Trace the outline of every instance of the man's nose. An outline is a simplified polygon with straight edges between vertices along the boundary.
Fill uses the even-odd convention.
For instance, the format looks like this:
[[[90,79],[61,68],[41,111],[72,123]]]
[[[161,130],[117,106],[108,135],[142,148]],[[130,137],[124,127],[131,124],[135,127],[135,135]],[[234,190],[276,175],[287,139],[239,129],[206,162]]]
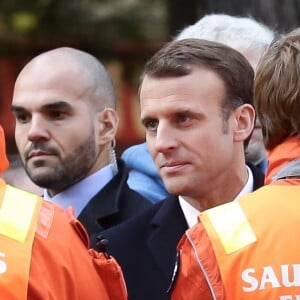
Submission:
[[[167,152],[172,150],[176,148],[178,144],[178,138],[177,140],[175,129],[174,129],[168,124],[161,123],[158,125],[155,143],[155,147],[157,152]]]
[[[28,134],[28,138],[30,141],[34,141],[42,139],[49,139],[49,132],[47,126],[47,122],[42,118],[38,116],[33,116],[30,124]]]

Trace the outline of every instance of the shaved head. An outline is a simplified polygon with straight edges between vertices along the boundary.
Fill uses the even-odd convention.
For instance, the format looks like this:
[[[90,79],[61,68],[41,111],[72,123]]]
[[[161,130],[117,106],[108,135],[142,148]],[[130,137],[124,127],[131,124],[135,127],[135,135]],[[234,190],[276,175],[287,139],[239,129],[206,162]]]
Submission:
[[[116,108],[116,100],[113,83],[111,78],[104,66],[99,61],[97,58],[83,51],[77,49],[66,47],[61,47],[43,53],[37,56],[27,63],[27,64],[20,73],[16,81],[16,87],[33,72],[41,74],[39,77],[41,81],[44,73],[53,72],[54,77],[58,80],[57,84],[68,84],[68,76],[62,81],[57,75],[58,73],[67,74],[71,71],[73,76],[78,76],[78,82],[79,86],[82,90],[82,93],[87,93],[87,100],[90,100],[95,108],[100,110],[106,107]]]
[[[71,48],[63,47],[42,53],[28,62],[17,78],[13,93],[12,110],[16,120],[15,133],[16,143],[26,170],[31,179],[38,185],[49,189],[49,194],[54,195],[110,163],[110,150],[117,131],[119,119],[115,109],[116,103],[114,90],[111,78],[103,65],[93,56],[85,52]],[[45,153],[45,155],[35,155],[35,153]]]

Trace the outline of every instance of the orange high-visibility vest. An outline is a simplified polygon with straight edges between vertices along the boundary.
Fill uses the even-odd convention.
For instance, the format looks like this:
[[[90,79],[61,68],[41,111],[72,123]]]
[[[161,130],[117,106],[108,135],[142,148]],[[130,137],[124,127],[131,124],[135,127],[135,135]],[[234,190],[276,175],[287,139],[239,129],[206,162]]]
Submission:
[[[0,189],[0,296],[2,299],[17,300],[27,299],[27,293],[31,256],[31,252],[39,213],[42,203],[41,198],[32,194],[28,193],[7,185],[2,185]]]
[[[114,258],[87,248],[89,240],[85,229],[69,210],[65,212],[60,208],[32,194],[7,185],[0,178],[0,299],[11,300],[70,300],[95,300],[127,300],[127,293],[121,269]]]
[[[200,214],[201,222],[194,227],[188,230],[179,247],[182,254],[181,263],[184,267],[179,272],[173,291],[172,299],[183,299],[188,300],[201,299],[258,300],[262,299],[295,300],[300,299],[300,245],[299,241],[300,207],[300,186],[276,185],[269,185],[262,188],[235,201],[208,210]],[[209,298],[202,298],[201,291],[203,280],[210,283],[214,295]],[[202,242],[214,248],[213,257],[206,257]],[[186,289],[186,282],[193,280],[194,284],[187,293],[188,297],[180,298]],[[198,262],[204,262],[206,274],[204,274]],[[218,271],[212,268],[218,264]],[[219,286],[221,293],[215,293]],[[221,292],[224,287],[225,293]]]

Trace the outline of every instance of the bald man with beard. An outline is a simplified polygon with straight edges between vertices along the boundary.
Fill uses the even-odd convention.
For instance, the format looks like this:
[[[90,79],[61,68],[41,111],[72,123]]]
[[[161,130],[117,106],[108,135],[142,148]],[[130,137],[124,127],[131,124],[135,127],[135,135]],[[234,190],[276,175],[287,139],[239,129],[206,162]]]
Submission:
[[[77,217],[83,224],[87,230],[91,239],[92,246],[96,248],[98,234],[103,230],[120,223],[140,212],[152,204],[136,192],[130,189],[127,184],[127,170],[122,160],[117,160],[114,153],[115,139],[119,121],[116,111],[116,99],[112,79],[103,65],[93,56],[83,51],[71,48],[62,47],[41,54],[31,60],[20,73],[16,81],[13,94],[12,109],[16,121],[15,134],[16,143],[26,171],[33,182],[44,189],[44,198],[63,207],[73,206]]]

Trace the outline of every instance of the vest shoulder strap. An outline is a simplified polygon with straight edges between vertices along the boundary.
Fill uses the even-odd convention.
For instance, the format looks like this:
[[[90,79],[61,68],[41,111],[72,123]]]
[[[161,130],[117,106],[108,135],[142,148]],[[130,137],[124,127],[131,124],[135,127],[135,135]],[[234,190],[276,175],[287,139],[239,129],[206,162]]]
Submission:
[[[40,197],[5,184],[0,186],[0,275],[1,299],[20,300],[27,300],[27,295],[30,269],[32,253],[32,248],[39,216],[40,209],[42,205],[42,200]]]
[[[251,227],[245,214],[237,201],[233,201],[204,211],[200,216],[201,220],[204,226],[207,230],[210,236],[222,244],[224,251],[228,254],[236,251],[256,241],[257,239]]]
[[[20,242],[24,242],[26,239],[31,226],[36,226],[37,221],[37,217],[39,213],[40,208],[42,204],[42,199],[38,196],[33,194],[8,185],[6,185],[2,194],[3,196],[1,200],[0,215],[0,234],[7,236]],[[33,222],[35,218],[35,225]]]

